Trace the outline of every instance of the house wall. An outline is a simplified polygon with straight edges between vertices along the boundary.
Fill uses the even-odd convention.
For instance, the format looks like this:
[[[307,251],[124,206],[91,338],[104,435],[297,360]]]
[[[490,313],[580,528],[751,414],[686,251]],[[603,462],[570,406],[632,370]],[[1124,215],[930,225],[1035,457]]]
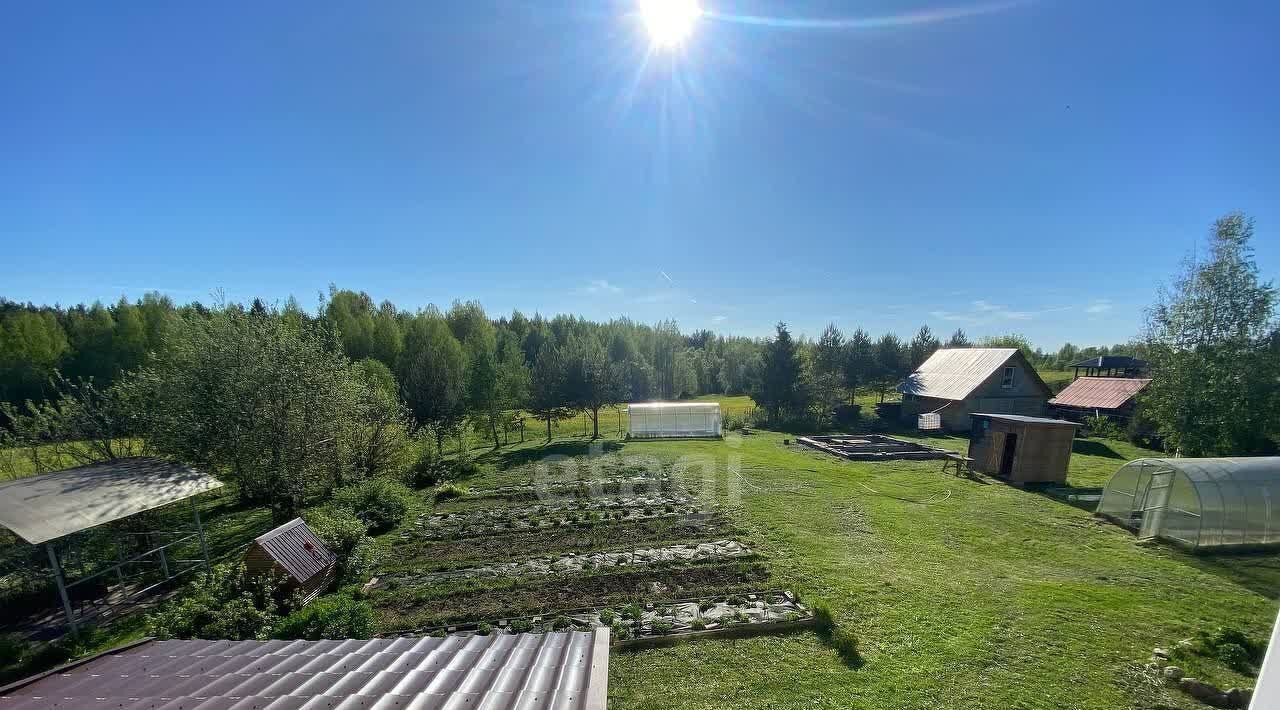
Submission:
[[[914,425],[917,415],[937,410],[944,405],[950,404],[940,412],[943,428],[950,431],[965,432],[971,430],[970,414],[977,413],[1012,414],[1031,416],[1044,416],[1047,410],[1048,394],[1040,385],[1039,377],[1022,357],[1015,355],[970,394],[968,398],[960,402],[923,397],[913,397],[909,400],[904,397],[901,413],[903,424]],[[1013,386],[1009,389],[1001,386],[1005,366],[1011,366],[1016,368]]]

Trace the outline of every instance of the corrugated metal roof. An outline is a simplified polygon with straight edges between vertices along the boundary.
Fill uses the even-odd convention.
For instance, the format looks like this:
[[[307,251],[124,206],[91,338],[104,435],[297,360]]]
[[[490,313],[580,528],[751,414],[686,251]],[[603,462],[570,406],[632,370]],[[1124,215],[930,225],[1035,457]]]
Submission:
[[[305,582],[313,576],[323,571],[336,560],[336,555],[330,551],[320,539],[305,523],[302,518],[296,518],[254,539],[254,543],[285,570],[291,577],[299,582]]]
[[[1024,423],[1056,425],[1074,427],[1081,426],[1074,422],[1063,420],[1039,417],[1035,417],[1022,415],[987,413],[975,413],[970,416],[977,417],[981,417],[995,420],[1010,421]]]
[[[1018,353],[1017,348],[947,348],[935,351],[921,366],[898,387],[898,391],[917,396],[960,401],[964,399]]]
[[[0,524],[30,543],[37,544],[182,500],[224,485],[207,474],[173,462],[155,458],[137,457],[102,462],[27,478],[0,485]]]
[[[1081,377],[1072,382],[1054,398],[1048,404],[1063,406],[1096,409],[1118,409],[1131,399],[1149,383],[1150,379],[1137,378]]]
[[[591,632],[528,634],[455,635],[439,638],[308,641],[155,641],[109,654],[9,689],[0,698],[0,708],[99,708],[174,710],[323,709],[521,709],[604,710],[607,687],[608,629]]]

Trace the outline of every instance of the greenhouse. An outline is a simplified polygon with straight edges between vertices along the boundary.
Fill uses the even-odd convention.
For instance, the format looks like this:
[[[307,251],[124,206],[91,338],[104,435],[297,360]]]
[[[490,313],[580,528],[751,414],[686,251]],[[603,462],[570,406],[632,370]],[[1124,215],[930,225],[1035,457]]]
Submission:
[[[1139,459],[1122,466],[1112,477],[1104,490],[1097,513],[1137,532],[1141,539],[1162,538],[1194,548],[1264,545],[1280,542],[1280,502],[1272,497],[1280,497],[1280,457]]]
[[[629,438],[712,438],[722,436],[720,403],[695,402],[683,403],[658,403],[629,404]]]

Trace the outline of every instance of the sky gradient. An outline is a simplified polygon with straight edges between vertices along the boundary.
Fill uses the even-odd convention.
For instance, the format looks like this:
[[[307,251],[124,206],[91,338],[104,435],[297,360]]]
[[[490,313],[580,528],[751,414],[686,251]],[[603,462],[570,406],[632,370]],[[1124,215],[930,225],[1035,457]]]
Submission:
[[[233,300],[297,298],[309,307],[331,282],[407,308],[478,298],[492,315],[512,310],[678,321],[681,327],[764,336],[778,319],[813,337],[828,322],[908,335],[924,322],[943,335],[961,326],[972,336],[1018,331],[1045,348],[1121,342],[1138,333],[1144,309],[1218,215],[1239,209],[1257,218],[1257,258],[1267,278],[1280,268],[1280,42],[1280,5],[1268,2],[755,2],[703,0],[705,15],[679,52],[652,52],[632,2],[503,1],[338,3],[281,1],[266,3],[7,3],[0,16],[0,297],[42,303],[111,300],[159,289],[180,302],[204,300],[217,288]]]

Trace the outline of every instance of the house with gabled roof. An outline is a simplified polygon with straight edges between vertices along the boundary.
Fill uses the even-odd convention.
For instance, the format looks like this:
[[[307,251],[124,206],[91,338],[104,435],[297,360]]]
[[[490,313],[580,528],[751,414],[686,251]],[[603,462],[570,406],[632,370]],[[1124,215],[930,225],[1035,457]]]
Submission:
[[[971,425],[969,416],[974,413],[1007,414],[1027,416],[1043,416],[1052,392],[1022,353],[1017,348],[944,348],[936,351],[914,372],[897,387],[903,398],[901,411],[904,421],[914,423],[919,414],[936,413],[940,416],[943,428],[953,431],[968,431]]]

